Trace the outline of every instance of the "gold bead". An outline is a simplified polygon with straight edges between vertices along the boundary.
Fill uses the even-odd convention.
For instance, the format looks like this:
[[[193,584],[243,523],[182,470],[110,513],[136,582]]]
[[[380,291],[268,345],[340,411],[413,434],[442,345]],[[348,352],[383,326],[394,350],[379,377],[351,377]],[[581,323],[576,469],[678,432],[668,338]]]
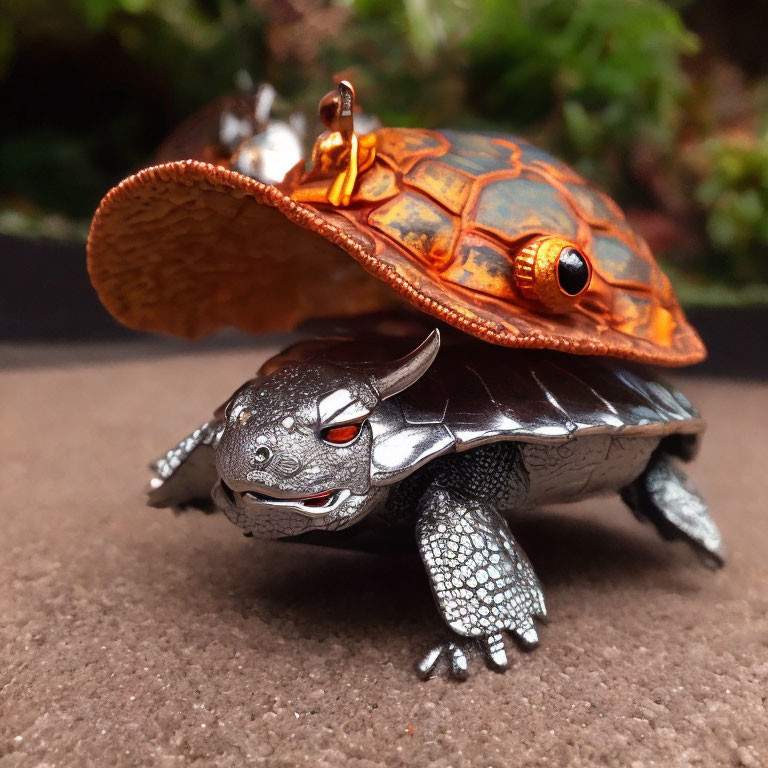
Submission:
[[[540,302],[552,313],[566,313],[572,310],[577,296],[571,296],[564,292],[560,286],[558,276],[558,264],[560,256],[564,248],[576,248],[572,242],[560,237],[544,236],[535,239],[526,244],[517,254],[514,265],[516,285],[525,298]]]

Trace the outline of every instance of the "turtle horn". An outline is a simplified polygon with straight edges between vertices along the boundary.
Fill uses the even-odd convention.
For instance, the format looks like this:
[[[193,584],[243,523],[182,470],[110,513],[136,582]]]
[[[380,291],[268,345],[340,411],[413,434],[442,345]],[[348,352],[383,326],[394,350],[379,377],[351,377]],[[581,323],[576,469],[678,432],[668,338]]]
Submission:
[[[428,370],[434,361],[439,351],[441,342],[439,330],[435,329],[429,335],[418,347],[405,356],[391,363],[378,365],[369,369],[372,381],[382,400],[392,397],[411,386]]]

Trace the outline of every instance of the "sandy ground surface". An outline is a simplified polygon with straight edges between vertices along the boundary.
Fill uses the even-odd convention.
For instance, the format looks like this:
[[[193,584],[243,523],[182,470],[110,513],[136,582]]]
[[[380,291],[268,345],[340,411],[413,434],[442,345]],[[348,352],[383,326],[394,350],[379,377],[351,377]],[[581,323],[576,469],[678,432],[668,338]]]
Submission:
[[[477,666],[468,682],[417,681],[412,663],[443,631],[418,561],[408,553],[376,555],[246,539],[221,516],[179,515],[144,507],[145,463],[196,425],[254,369],[260,353],[233,350],[193,356],[164,356],[132,346],[117,348],[0,348],[3,437],[0,448],[0,766],[316,766],[472,768],[511,766],[768,766],[768,387],[763,383],[686,379],[682,385],[711,421],[703,453],[693,469],[725,534],[730,562],[716,574],[703,569],[684,545],[663,543],[613,499],[532,514],[514,527],[545,585],[550,616],[539,651],[514,655],[513,667],[503,676]]]

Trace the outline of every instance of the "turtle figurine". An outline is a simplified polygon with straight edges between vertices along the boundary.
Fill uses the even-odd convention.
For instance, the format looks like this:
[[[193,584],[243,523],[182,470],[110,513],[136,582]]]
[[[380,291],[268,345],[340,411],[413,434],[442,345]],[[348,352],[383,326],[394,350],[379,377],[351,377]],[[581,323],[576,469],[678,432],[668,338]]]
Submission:
[[[681,392],[661,380],[657,366],[681,366],[702,360],[706,352],[647,247],[612,201],[551,155],[509,135],[385,128],[357,136],[354,124],[354,89],[344,81],[321,102],[320,115],[327,129],[316,141],[310,164],[299,163],[278,186],[265,184],[226,165],[189,160],[166,163],[131,176],[106,195],[93,221],[88,248],[90,276],[103,302],[116,317],[132,327],[195,337],[228,325],[251,331],[287,329],[314,316],[339,317],[269,360],[195,431],[155,462],[148,503],[173,508],[213,505],[249,535],[268,538],[341,540],[358,531],[375,537],[396,529],[414,535],[440,613],[451,632],[417,664],[424,678],[443,671],[461,680],[467,676],[471,657],[479,653],[494,670],[507,668],[506,635],[529,647],[537,644],[536,620],[546,615],[541,584],[512,532],[516,512],[616,492],[638,518],[652,522],[664,538],[687,540],[709,564],[722,565],[722,539],[700,495],[679,465],[695,456],[705,422]],[[421,312],[387,314],[399,296]]]

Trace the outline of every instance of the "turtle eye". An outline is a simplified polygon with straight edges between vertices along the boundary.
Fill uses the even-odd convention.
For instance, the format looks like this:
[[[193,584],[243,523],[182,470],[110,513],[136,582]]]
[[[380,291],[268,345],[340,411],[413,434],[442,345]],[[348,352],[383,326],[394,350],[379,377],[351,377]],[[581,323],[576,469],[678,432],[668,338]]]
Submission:
[[[573,300],[587,290],[591,280],[592,270],[588,259],[584,253],[572,243],[560,237],[540,237],[530,242],[518,252],[515,261],[515,283],[524,297],[541,302],[550,312],[563,313],[571,311],[573,307]]]
[[[566,247],[561,250],[557,262],[557,277],[560,288],[564,293],[570,296],[576,296],[583,292],[589,283],[590,275],[589,265],[584,255],[574,247]]]
[[[364,422],[352,423],[344,425],[331,427],[322,430],[321,435],[322,439],[326,442],[335,445],[347,445],[356,439],[360,433]]]

